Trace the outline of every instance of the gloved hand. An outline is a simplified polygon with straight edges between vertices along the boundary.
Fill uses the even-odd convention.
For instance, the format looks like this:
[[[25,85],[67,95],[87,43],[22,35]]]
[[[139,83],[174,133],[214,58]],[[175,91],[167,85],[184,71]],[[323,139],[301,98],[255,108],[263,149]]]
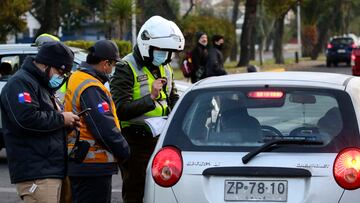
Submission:
[[[154,100],[158,99],[158,98],[163,87],[166,83],[167,82],[166,78],[159,78],[153,82],[152,85],[151,95],[150,95],[152,100]]]

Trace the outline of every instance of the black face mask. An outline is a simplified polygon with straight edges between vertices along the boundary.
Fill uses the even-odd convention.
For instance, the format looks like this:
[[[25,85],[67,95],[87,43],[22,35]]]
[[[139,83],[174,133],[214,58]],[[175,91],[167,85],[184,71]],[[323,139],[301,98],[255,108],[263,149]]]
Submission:
[[[219,44],[219,45],[214,44],[214,47],[220,50],[224,49],[223,48],[223,44]]]

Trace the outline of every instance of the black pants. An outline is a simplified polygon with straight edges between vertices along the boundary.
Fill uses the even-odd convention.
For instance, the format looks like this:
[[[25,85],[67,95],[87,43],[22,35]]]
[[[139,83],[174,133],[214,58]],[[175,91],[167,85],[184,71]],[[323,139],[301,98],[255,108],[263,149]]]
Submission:
[[[145,183],[146,169],[148,162],[157,142],[157,138],[154,138],[150,135],[143,136],[141,135],[131,134],[126,130],[122,131],[130,147],[131,151],[130,158],[126,163],[120,166],[122,178],[123,180],[122,195],[124,203],[143,203],[144,189]]]
[[[73,203],[110,203],[111,201],[112,183],[112,175],[108,175],[110,176],[102,176],[80,177],[70,177]]]

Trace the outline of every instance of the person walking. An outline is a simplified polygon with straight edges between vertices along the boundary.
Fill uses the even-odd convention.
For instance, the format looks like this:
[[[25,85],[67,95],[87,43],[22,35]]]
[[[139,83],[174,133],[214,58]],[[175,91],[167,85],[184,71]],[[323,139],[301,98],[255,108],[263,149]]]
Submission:
[[[144,119],[151,117],[156,117],[167,116],[179,97],[173,79],[173,70],[170,65],[173,53],[183,50],[185,41],[182,33],[176,24],[159,16],[153,16],[144,23],[141,28],[137,37],[137,43],[132,53],[124,57],[122,62],[117,65],[110,86],[114,101],[117,108],[117,113],[121,122],[122,131],[131,148],[130,160],[120,167],[123,180],[122,194],[124,203],[139,203],[143,202],[146,168],[150,157],[155,147],[158,138],[154,137],[148,127],[146,127]]]
[[[208,52],[207,48],[208,40],[207,34],[203,32],[198,32],[195,34],[197,43],[196,46],[191,52],[192,59],[193,69],[190,76],[192,84],[198,81],[203,78],[204,78],[205,71],[205,67],[207,60]]]
[[[226,75],[227,73],[224,68],[224,60],[223,55],[221,51],[223,47],[224,41],[224,37],[220,35],[214,35],[212,38],[213,47],[209,49],[208,58],[206,65],[206,70],[205,77],[217,76]]]
[[[33,202],[45,203],[50,202],[59,202],[61,189],[62,181],[66,173],[66,131],[80,126],[80,122],[79,117],[71,112],[60,112],[60,109],[55,100],[54,93],[62,84],[66,80],[66,76],[70,71],[73,63],[74,55],[72,51],[65,45],[59,42],[50,42],[43,45],[35,57],[27,57],[24,62],[20,70],[15,73],[8,81],[2,90],[0,103],[4,136],[7,153],[11,183],[15,184],[17,192],[21,199],[28,203]]]
[[[128,144],[120,132],[120,128],[119,121],[116,114],[116,109],[109,91],[103,84],[109,80],[108,74],[111,74],[116,62],[119,61],[119,51],[117,45],[113,42],[109,40],[100,40],[93,45],[90,49],[85,62],[79,65],[79,69],[72,74],[68,81],[67,90],[65,96],[65,110],[77,113],[88,110],[88,112],[80,117],[83,123],[78,132],[71,131],[68,135],[68,152],[69,150],[68,174],[71,183],[73,202],[78,203],[110,203],[112,190],[112,175],[118,174],[118,166],[128,159],[130,152]]]

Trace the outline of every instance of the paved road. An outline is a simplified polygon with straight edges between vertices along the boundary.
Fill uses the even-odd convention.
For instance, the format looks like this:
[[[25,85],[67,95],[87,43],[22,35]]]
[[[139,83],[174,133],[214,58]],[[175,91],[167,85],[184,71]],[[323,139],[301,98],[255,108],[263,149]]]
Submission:
[[[9,174],[6,160],[5,155],[5,151],[1,149],[0,154],[0,202],[3,203],[22,203],[22,201],[18,198],[14,185],[10,184]],[[115,176],[113,176],[113,183],[112,202],[115,203],[122,203],[121,194],[121,188],[122,182],[120,174]]]

